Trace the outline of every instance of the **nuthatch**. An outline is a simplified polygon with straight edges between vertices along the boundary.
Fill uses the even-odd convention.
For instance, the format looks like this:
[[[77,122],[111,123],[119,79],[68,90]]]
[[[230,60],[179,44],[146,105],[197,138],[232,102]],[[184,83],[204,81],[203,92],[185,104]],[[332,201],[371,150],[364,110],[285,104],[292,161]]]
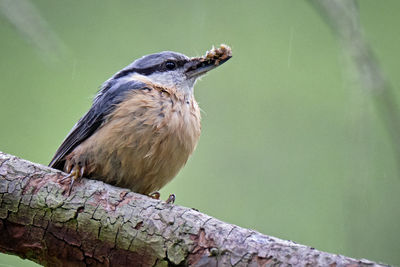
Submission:
[[[195,148],[199,138],[201,129],[200,122],[200,111],[193,94],[193,88],[196,81],[200,76],[222,64],[231,58],[231,48],[222,44],[219,48],[208,51],[205,56],[201,57],[190,58],[182,54],[168,51],[147,55],[137,60],[118,72],[103,84],[95,98],[89,111],[77,122],[58,149],[49,166],[70,173],[67,177],[71,178],[70,191],[75,180],[83,176],[99,180],[122,187],[128,188],[135,192],[147,194],[158,190],[171,180],[185,164]]]

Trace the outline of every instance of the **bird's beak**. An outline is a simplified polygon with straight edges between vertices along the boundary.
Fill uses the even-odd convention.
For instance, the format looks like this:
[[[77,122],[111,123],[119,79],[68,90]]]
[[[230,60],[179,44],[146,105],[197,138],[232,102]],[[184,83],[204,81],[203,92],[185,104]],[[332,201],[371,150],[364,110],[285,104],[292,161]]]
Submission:
[[[187,69],[186,74],[188,78],[197,78],[200,76],[213,69],[229,60],[232,56],[232,52],[230,47],[226,45],[221,44],[220,48],[214,48],[207,52],[205,56],[201,57],[191,58],[187,65]]]

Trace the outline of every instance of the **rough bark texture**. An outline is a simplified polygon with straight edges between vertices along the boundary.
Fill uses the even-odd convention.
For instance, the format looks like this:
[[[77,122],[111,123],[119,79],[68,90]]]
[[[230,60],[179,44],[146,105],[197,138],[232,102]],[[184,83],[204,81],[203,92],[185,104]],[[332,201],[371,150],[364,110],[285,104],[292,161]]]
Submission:
[[[97,181],[85,179],[75,184],[70,197],[65,194],[68,185],[59,184],[58,180],[65,175],[59,171],[23,160],[0,152],[0,251],[29,259],[46,266],[177,266],[269,266],[273,265],[348,266],[379,266],[375,263],[367,260],[359,260],[319,251],[313,248],[261,234],[255,231],[228,224],[194,210],[163,202]]]

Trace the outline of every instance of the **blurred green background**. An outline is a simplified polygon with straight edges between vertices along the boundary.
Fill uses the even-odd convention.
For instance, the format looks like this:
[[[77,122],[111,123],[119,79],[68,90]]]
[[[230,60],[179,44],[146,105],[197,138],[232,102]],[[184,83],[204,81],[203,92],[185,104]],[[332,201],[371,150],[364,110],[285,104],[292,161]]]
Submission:
[[[23,30],[35,30],[35,16],[22,16],[25,27],[19,28],[6,17],[14,10],[8,8],[9,1],[1,0],[2,15],[0,19],[0,93],[0,150],[38,163],[47,164],[72,126],[90,108],[91,100],[101,83],[135,59],[146,54],[167,50],[177,51],[190,56],[202,55],[214,45],[225,43],[232,47],[234,57],[227,63],[210,73],[196,85],[196,97],[202,109],[202,135],[196,151],[180,174],[160,192],[165,198],[170,192],[177,195],[176,204],[194,208],[227,222],[314,247],[324,251],[400,265],[400,178],[391,142],[382,122],[377,115],[369,92],[362,90],[335,37],[312,5],[305,1],[127,1],[64,1],[37,0],[27,3],[39,16],[39,28],[47,29],[49,33],[37,32],[30,37]],[[359,4],[362,25],[383,71],[395,90],[399,89],[400,1],[362,0]],[[32,266],[36,264],[12,256],[0,255],[0,266]]]

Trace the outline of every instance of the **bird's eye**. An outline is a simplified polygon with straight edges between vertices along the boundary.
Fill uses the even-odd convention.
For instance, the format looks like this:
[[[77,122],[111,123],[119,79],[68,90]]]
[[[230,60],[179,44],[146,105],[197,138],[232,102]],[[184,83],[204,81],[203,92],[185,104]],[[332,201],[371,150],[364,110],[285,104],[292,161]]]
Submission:
[[[165,64],[165,66],[168,70],[172,70],[175,69],[176,65],[175,62],[171,61],[167,61]]]

